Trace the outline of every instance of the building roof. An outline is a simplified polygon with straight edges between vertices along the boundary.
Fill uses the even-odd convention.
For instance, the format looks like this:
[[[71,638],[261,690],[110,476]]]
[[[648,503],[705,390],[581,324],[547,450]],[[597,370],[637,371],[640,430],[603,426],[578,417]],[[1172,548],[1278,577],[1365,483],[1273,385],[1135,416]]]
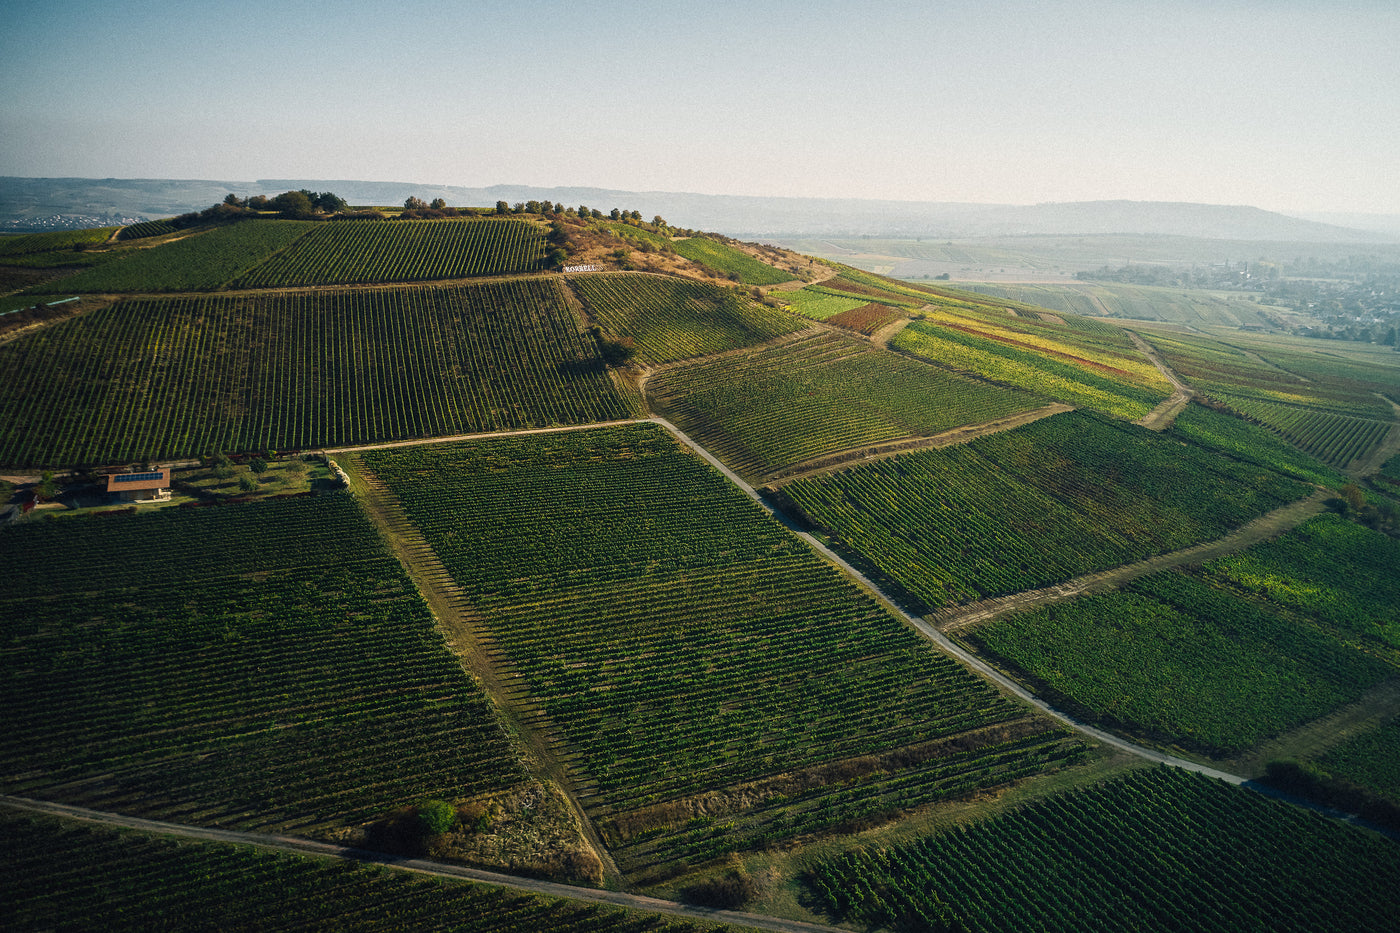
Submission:
[[[171,469],[166,468],[147,472],[108,474],[106,488],[108,492],[129,492],[167,488],[171,485],[170,480]]]

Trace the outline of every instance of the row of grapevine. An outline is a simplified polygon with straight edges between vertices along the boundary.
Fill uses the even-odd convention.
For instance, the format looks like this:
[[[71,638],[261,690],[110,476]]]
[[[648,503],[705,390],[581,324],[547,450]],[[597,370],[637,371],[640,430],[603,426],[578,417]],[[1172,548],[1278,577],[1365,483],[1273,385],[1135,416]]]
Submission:
[[[1252,465],[1227,460],[1147,430],[1081,413],[1066,413],[955,447],[921,451],[786,485],[784,490],[814,522],[836,535],[843,546],[921,609],[1034,588],[1217,537],[1274,507],[1306,494],[1307,486]]]
[[[1344,469],[1352,463],[1369,455],[1385,440],[1395,422],[1351,417],[1320,410],[1279,404],[1239,395],[1216,393],[1219,400],[1234,410],[1269,428],[1305,452],[1332,466]]]
[[[887,305],[872,302],[851,310],[845,311],[827,318],[828,323],[855,331],[867,335],[872,335],[881,328],[899,319],[901,315],[897,310]]]
[[[818,331],[764,347],[758,352],[701,360],[657,373],[648,383],[648,396],[657,409],[739,473],[754,479],[821,455],[904,437],[927,436],[967,424],[981,423],[1040,406],[1040,399],[954,374],[830,331]]]
[[[967,637],[980,650],[1024,672],[1048,696],[1088,718],[1164,741],[1219,755],[1238,753],[1286,730],[1325,715],[1396,672],[1396,666],[1262,600],[1243,598],[1210,573],[1170,571],[1138,579],[1117,592],[1083,597],[1004,618],[972,631]]]
[[[1338,488],[1347,482],[1346,478],[1340,473],[1294,447],[1269,430],[1224,412],[1193,403],[1180,413],[1173,423],[1170,432],[1197,445],[1218,451],[1230,457],[1254,463],[1276,472],[1312,483]]]
[[[733,276],[737,281],[750,285],[771,285],[793,280],[793,276],[789,273],[768,265],[736,248],[712,239],[697,236],[669,241],[668,245],[679,255],[719,272]]]
[[[0,236],[0,257],[7,261],[14,257],[61,250],[70,252],[80,247],[101,243],[107,240],[116,228],[106,227],[75,230],[65,230],[9,236]]]
[[[996,818],[888,848],[862,848],[818,864],[805,878],[807,890],[836,918],[860,924],[901,929],[1044,933],[1088,930],[1311,931],[1400,929],[1400,850],[1391,841],[1245,790],[1164,766],[1045,800]]]
[[[586,432],[364,452],[361,463],[392,491],[481,615],[497,659],[578,753],[588,806],[596,817],[835,759],[867,755],[1026,718],[1026,713],[929,647],[656,425],[637,425]],[[1012,769],[1040,769],[1047,737],[1011,751]],[[911,791],[911,797],[940,793],[932,777]]]
[[[1078,407],[1088,408],[1129,420],[1135,420],[1147,414],[1167,393],[1144,384],[1136,378],[1111,377],[1093,367],[1085,367],[1033,349],[1022,348],[1000,341],[977,336],[929,322],[916,321],[893,338],[892,346],[955,371],[967,373]]]
[[[247,272],[231,284],[236,288],[408,282],[537,271],[541,266],[546,248],[541,226],[519,219],[484,220],[364,221],[320,224],[292,247]]]
[[[101,253],[102,262],[95,267],[31,290],[36,292],[70,294],[97,293],[111,294],[217,290],[317,228],[313,222],[269,220],[241,223],[198,232],[150,247],[132,246]]]
[[[140,222],[123,227],[117,235],[118,240],[125,241],[141,239],[173,233],[178,229],[169,219],[158,219]]]
[[[630,414],[599,359],[596,343],[580,331],[558,281],[531,279],[453,287],[245,296],[186,297],[124,301],[0,347],[0,380],[9,390],[0,401],[0,463],[23,466],[99,463],[199,455],[216,450],[293,449],[615,419]]]
[[[521,770],[490,706],[443,644],[427,606],[350,497],[337,495],[218,509],[168,509],[131,517],[29,523],[0,535],[0,553],[14,577],[34,585],[10,588],[0,602],[0,702],[6,710],[6,728],[0,736],[0,786],[3,792],[192,822],[241,827],[327,827],[354,824],[425,796],[461,797],[514,784]]]
[[[222,843],[195,844],[142,833],[120,832],[87,824],[0,812],[0,842],[7,855],[5,923],[12,930],[99,929],[113,933],[143,933],[156,929],[356,931],[438,931],[459,933],[723,933],[741,928],[662,917],[616,907],[528,894],[464,880],[442,880],[356,862],[326,860]]]
[[[639,360],[652,365],[746,347],[799,329],[805,325],[786,314],[752,302],[731,290],[690,280],[639,274],[584,275],[570,281],[592,318],[608,332],[634,341]]]

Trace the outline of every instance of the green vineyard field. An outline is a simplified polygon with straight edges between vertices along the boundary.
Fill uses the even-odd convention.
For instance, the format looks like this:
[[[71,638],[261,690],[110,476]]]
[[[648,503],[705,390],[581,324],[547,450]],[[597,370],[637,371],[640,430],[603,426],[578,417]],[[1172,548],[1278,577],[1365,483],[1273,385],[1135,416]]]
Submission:
[[[226,286],[237,277],[293,243],[317,226],[312,222],[268,220],[242,223],[195,233],[150,247],[127,247],[109,254],[100,265],[31,290],[35,292],[66,294],[100,293],[111,294],[133,294],[188,291],[212,291]]]
[[[977,424],[1041,406],[1039,398],[960,376],[827,330],[804,335],[753,352],[697,361],[660,372],[648,382],[648,398],[661,413],[738,472],[753,479],[818,456],[903,437],[926,436],[968,424]]]
[[[348,221],[319,224],[290,248],[245,273],[231,284],[237,288],[409,282],[528,272],[540,270],[545,252],[544,230],[540,225],[517,219],[472,220]]]
[[[1215,397],[1230,408],[1278,433],[1283,438],[1301,450],[1332,466],[1344,469],[1354,462],[1368,456],[1384,441],[1394,424],[1393,420],[1384,421],[1351,417],[1314,409],[1300,408],[1236,395],[1216,392]]]
[[[817,865],[805,883],[827,912],[840,920],[892,929],[1043,933],[1091,930],[1302,931],[1366,930],[1393,931],[1400,927],[1400,849],[1390,840],[1207,778],[1162,767],[1042,801],[997,818],[897,846],[861,849]]]
[[[1226,460],[1148,430],[1081,413],[1066,413],[954,447],[920,451],[782,487],[814,523],[835,535],[840,546],[904,596],[918,610],[1034,588],[1215,538],[1259,515],[1307,493],[1306,486],[1253,465]]]
[[[1038,772],[1074,753],[1061,734],[929,647],[657,425],[636,425],[585,432],[364,452],[360,462],[391,489],[480,615],[496,658],[576,752],[586,808],[611,831],[619,864],[628,871],[680,857],[693,862],[889,809],[905,807]],[[656,816],[655,806],[700,792],[806,768],[814,769],[812,784],[727,820],[688,822],[693,813]],[[850,761],[906,748],[904,758],[865,768]],[[840,758],[852,769],[839,778],[821,769]],[[847,786],[846,777],[863,773],[882,778]],[[960,734],[967,740],[956,748],[939,743]]]
[[[368,820],[426,796],[462,797],[511,785],[523,775],[491,707],[446,648],[420,595],[348,494],[219,508],[167,509],[136,516],[79,517],[24,525],[0,534],[0,559],[25,586],[10,588],[0,602],[0,702],[7,713],[0,736],[3,793],[209,825],[310,831]]]
[[[1193,404],[1182,411],[1171,425],[1170,432],[1190,442],[1219,452],[1229,457],[1249,462],[1303,481],[1338,489],[1347,482],[1346,477],[1317,459],[1301,451],[1264,427],[1252,424],[1230,414]]]
[[[966,372],[998,383],[1012,386],[1050,399],[1132,420],[1143,417],[1167,394],[1126,378],[1114,378],[1073,363],[1052,358],[1045,354],[926,322],[916,321],[896,336],[890,345],[955,371]]]
[[[805,324],[789,315],[752,302],[728,289],[688,280],[638,274],[611,274],[579,276],[570,280],[593,319],[608,332],[634,341],[639,360],[654,365],[745,347],[800,329]]]
[[[703,237],[690,237],[668,241],[669,245],[679,255],[719,272],[735,276],[739,282],[749,285],[772,285],[793,280],[791,274],[770,266],[727,244]]]
[[[135,832],[117,832],[74,822],[0,811],[0,836],[9,869],[3,913],[8,930],[101,929],[105,931],[200,930],[400,931],[405,930],[467,933],[739,933],[744,928],[668,918],[619,908],[521,893],[474,882],[430,878],[351,861],[331,861],[220,843],[196,844]]]
[[[609,420],[630,415],[599,358],[596,342],[581,332],[558,280],[531,279],[460,286],[253,296],[220,296],[127,300],[0,347],[0,382],[8,387],[0,403],[0,463],[16,466],[94,464],[201,455],[218,450],[302,449],[396,439]]]

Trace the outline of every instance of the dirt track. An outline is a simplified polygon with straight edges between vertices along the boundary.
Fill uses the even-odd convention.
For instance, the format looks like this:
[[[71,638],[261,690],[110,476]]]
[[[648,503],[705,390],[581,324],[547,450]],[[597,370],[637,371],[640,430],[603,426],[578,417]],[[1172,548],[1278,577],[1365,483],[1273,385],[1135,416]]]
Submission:
[[[223,830],[141,819],[42,801],[0,796],[0,804],[10,808],[142,831],[219,843],[248,845],[307,856],[373,863],[401,870],[442,878],[474,881],[547,896],[578,900],[719,923],[727,923],[746,928],[795,933],[842,933],[838,928],[734,911],[725,911],[688,905],[635,894],[579,887],[334,845],[298,838]]]
[[[925,618],[944,633],[959,632],[996,619],[1011,612],[1070,599],[1083,594],[1112,589],[1139,577],[1165,569],[1198,563],[1238,551],[1288,531],[1309,518],[1323,511],[1323,500],[1332,495],[1330,491],[1318,490],[1310,497],[1285,505],[1250,522],[1225,537],[1130,564],[1082,576],[1050,587],[1027,591],[936,611]]]

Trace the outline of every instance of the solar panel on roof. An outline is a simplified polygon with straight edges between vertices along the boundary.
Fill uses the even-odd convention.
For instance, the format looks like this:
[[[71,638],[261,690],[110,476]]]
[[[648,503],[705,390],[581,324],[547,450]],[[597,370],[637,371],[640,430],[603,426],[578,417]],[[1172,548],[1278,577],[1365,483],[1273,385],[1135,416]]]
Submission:
[[[161,472],[147,473],[127,474],[119,475],[115,477],[114,481],[118,483],[156,480],[163,479],[163,471]]]

